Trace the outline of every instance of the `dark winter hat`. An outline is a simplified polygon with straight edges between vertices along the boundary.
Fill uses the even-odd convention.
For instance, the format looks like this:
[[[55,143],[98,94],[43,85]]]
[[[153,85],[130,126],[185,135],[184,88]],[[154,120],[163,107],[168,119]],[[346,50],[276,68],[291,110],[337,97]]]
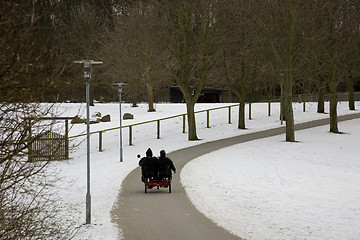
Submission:
[[[152,157],[153,154],[151,149],[149,147],[148,150],[146,152],[146,156],[148,157]]]
[[[161,150],[160,152],[160,156],[163,157],[167,156],[166,155],[166,154],[165,150]]]

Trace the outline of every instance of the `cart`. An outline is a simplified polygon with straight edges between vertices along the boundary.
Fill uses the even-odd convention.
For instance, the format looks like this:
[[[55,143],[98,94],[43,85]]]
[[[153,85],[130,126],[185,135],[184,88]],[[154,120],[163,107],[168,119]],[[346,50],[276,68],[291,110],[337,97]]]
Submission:
[[[170,194],[171,192],[171,182],[172,178],[171,177],[167,177],[167,178],[158,179],[150,178],[146,178],[145,181],[144,186],[145,184],[145,193],[149,192],[148,191],[148,189],[151,189],[156,187],[157,189],[162,188],[168,188]]]

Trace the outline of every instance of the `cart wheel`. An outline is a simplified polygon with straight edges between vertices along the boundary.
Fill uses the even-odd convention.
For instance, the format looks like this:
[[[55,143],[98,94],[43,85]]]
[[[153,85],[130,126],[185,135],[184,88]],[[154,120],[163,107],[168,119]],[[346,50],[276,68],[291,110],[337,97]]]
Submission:
[[[169,193],[171,193],[171,184],[170,182],[168,186],[169,190]]]

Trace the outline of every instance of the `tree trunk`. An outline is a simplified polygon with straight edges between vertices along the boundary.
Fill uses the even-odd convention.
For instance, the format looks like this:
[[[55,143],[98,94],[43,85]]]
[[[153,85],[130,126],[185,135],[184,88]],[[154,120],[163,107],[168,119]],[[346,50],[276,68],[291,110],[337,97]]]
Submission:
[[[157,111],[154,108],[153,90],[152,86],[150,85],[152,84],[147,83],[146,85],[147,89],[148,103],[148,112],[152,112]]]
[[[138,107],[137,103],[138,91],[139,87],[138,86],[138,82],[140,81],[135,81],[131,91],[132,101],[132,107]]]
[[[286,106],[287,106],[286,113],[286,141],[289,142],[295,142],[295,138],[294,121],[292,105],[292,102],[288,100]]]
[[[138,107],[137,102],[137,94],[134,94],[132,100],[132,107]]]
[[[319,113],[323,113],[325,112],[324,103],[324,84],[322,83],[320,83],[319,91],[318,93],[318,97],[317,112]]]
[[[238,129],[245,129],[245,102],[244,98],[239,97],[240,101],[238,102],[240,103],[239,108],[238,127]]]
[[[303,105],[303,112],[306,112],[306,96],[304,93],[302,97]]]
[[[354,96],[354,92],[353,79],[351,73],[348,77],[348,82],[347,80],[348,88],[348,96],[349,106],[349,110],[355,110]]]
[[[188,140],[199,140],[197,136],[196,129],[195,115],[194,111],[194,107],[195,103],[192,102],[191,99],[189,99],[185,98],[186,103],[187,107],[187,113],[188,119],[187,117],[188,123]]]
[[[283,121],[286,121],[286,104],[287,106],[286,101],[285,94],[283,94],[282,101],[282,105],[281,103],[280,110],[281,112],[279,118],[281,121],[281,117]]]
[[[280,101],[281,101],[280,106],[280,114],[279,119],[285,121],[286,121],[286,107],[285,92],[283,79],[281,85],[282,91],[282,96],[279,97],[281,98]]]
[[[329,87],[330,89],[330,132],[335,133],[339,133],[338,127],[337,116],[337,97],[336,88],[336,84],[332,83],[331,82]]]
[[[284,114],[286,121],[286,141],[289,142],[295,142],[295,135],[294,120],[292,104],[292,78],[291,73],[289,73],[285,81],[284,88],[284,104],[285,114]]]
[[[246,95],[245,78],[242,77],[240,80],[241,83],[239,91],[234,92],[237,94],[237,95],[240,101],[239,110],[238,127],[238,129],[245,129],[245,103]]]

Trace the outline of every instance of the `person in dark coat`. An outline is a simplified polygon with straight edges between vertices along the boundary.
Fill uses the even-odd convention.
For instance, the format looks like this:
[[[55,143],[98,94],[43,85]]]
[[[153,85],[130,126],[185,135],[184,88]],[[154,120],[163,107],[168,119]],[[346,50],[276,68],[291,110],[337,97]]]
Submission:
[[[162,179],[167,178],[171,178],[172,174],[172,172],[173,170],[175,174],[176,173],[176,169],[171,159],[167,157],[166,158],[166,154],[165,150],[161,150],[160,152],[160,156],[158,160],[159,178]]]
[[[149,147],[148,150],[146,152],[146,157],[141,158],[139,162],[139,166],[141,166],[142,176],[142,181],[145,182],[145,179],[150,178],[156,178],[158,177],[157,166],[157,158],[153,156],[152,150]]]

